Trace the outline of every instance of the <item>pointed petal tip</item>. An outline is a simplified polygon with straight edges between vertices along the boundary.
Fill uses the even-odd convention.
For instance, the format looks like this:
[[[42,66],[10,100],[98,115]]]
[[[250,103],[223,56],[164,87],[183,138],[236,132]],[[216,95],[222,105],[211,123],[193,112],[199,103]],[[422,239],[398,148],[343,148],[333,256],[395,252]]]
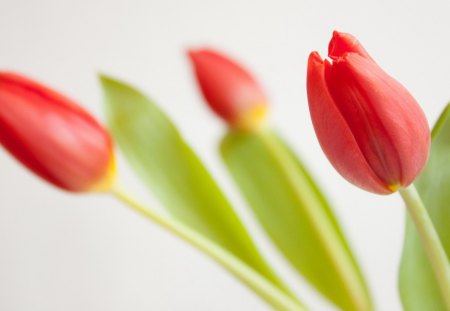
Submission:
[[[345,33],[340,32],[336,30],[334,30],[332,34],[332,38],[331,39],[328,48],[330,54],[330,49],[331,51],[334,47],[334,45],[337,41],[338,42],[344,38],[347,34]]]
[[[193,63],[194,63],[197,56],[200,50],[195,48],[189,48],[186,50],[186,54],[189,60]]]
[[[314,52],[311,52],[308,58],[308,65],[319,64],[323,64],[324,62],[324,61],[320,55],[317,51],[312,51]]]
[[[188,58],[195,71],[201,70],[199,71],[207,70],[211,65],[211,63],[223,62],[223,56],[219,53],[212,49],[203,47],[198,48],[188,48],[186,52]]]
[[[311,52],[308,58],[307,73],[307,85],[314,82],[312,82],[313,78],[312,77],[317,75],[319,72],[323,72],[324,64],[326,62],[320,55],[317,51],[312,51],[314,52]]]
[[[357,39],[353,35],[344,32],[340,32],[335,30],[329,43],[328,48],[328,55],[331,59],[336,60],[343,57],[348,53],[354,53],[358,54],[363,57],[371,59],[370,55],[367,52]]]
[[[350,52],[352,50],[348,49],[353,45],[356,40],[352,35],[345,33],[340,32],[335,30],[329,43],[328,48],[328,56],[333,59],[340,57],[341,57],[346,53]]]
[[[187,55],[191,62],[195,64],[196,63],[204,57],[216,57],[220,54],[211,49],[207,48],[188,48],[186,52]]]

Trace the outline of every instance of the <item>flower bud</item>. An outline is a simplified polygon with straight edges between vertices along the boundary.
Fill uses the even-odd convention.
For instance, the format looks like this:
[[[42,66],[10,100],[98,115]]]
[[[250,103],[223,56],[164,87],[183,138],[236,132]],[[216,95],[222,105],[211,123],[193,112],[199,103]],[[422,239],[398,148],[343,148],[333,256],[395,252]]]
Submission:
[[[308,62],[307,83],[308,102],[313,125],[321,147],[331,163],[342,176],[355,185],[372,192],[386,194],[396,191],[400,187],[405,187],[412,183],[423,168],[427,160],[430,146],[430,131],[425,115],[412,95],[398,82],[382,70],[373,60],[358,41],[349,34],[334,32],[329,48],[328,55],[331,60],[323,60],[317,52],[311,52]]]
[[[62,95],[38,83],[16,74],[0,72],[0,142],[11,154],[28,168],[42,178],[60,188],[73,192],[96,191],[104,191],[110,187],[115,177],[113,149],[112,141],[107,131],[90,115],[76,104]]]
[[[214,51],[203,49],[201,50],[189,50],[189,56],[191,61],[201,90],[206,101],[213,111],[233,128],[247,130],[251,130],[260,126],[265,118],[267,110],[267,100],[265,95],[260,86],[248,71],[232,60]]]

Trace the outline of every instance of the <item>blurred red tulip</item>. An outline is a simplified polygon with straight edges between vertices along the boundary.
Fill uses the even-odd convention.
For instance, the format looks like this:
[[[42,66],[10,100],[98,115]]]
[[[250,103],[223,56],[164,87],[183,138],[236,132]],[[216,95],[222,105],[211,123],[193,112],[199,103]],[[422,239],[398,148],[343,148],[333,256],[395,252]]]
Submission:
[[[190,50],[189,55],[201,90],[206,101],[212,110],[233,128],[246,129],[253,129],[261,124],[266,115],[267,109],[267,99],[262,89],[251,74],[234,61],[212,50],[203,49],[201,50]]]
[[[108,133],[93,117],[72,101],[52,90],[38,83],[16,74],[0,72],[0,143],[15,157],[27,167],[39,176],[58,187],[70,191],[78,192],[89,191],[103,191],[110,187],[115,175],[114,166],[113,145]]]
[[[428,124],[423,112],[414,98],[402,85],[386,73],[376,64],[357,40],[349,34],[334,32],[329,48],[328,55],[331,60],[322,60],[317,52],[313,52],[309,55],[307,78],[307,89],[310,113],[317,137],[324,152],[337,171],[350,182],[362,188],[375,193],[386,194],[396,191],[400,187],[405,187],[412,183],[427,161],[430,145],[430,133]]]

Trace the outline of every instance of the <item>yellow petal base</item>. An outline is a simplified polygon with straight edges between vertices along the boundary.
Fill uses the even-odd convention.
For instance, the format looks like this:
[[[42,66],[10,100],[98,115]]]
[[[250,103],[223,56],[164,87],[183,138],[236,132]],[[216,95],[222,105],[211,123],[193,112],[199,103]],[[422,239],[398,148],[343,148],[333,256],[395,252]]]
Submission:
[[[115,156],[113,155],[111,159],[107,170],[103,178],[91,186],[89,187],[88,192],[105,192],[109,191],[112,187],[116,180],[117,173],[116,169],[116,165]]]
[[[231,124],[232,128],[239,130],[246,131],[254,131],[260,128],[262,124],[264,124],[266,119],[268,107],[266,103],[262,103],[252,107],[248,110],[243,113],[236,121]]]

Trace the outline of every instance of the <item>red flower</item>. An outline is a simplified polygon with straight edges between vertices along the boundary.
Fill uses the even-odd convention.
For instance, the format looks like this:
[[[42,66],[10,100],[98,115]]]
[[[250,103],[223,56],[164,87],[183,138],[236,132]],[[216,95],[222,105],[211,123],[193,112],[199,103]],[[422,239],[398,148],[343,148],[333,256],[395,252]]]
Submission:
[[[58,187],[70,191],[97,191],[106,190],[112,183],[114,176],[114,161],[112,141],[108,133],[94,118],[72,101],[52,90],[17,74],[0,72],[0,143],[14,156],[27,167],[39,176]]]
[[[263,91],[251,74],[234,61],[214,51],[205,49],[203,50],[192,50],[188,52],[201,90],[206,101],[212,110],[234,128],[247,129],[252,129],[258,126],[265,117],[267,109],[267,101]]]
[[[349,34],[334,32],[332,40],[330,41],[328,55],[332,60],[322,60],[317,52],[312,52],[308,59],[307,88],[310,113],[320,145],[331,163],[342,176],[355,185],[372,192],[383,194],[390,193],[413,182],[424,166],[427,160],[430,146],[430,133],[427,121],[422,110],[409,92],[398,82],[386,73],[376,64],[357,40]]]

